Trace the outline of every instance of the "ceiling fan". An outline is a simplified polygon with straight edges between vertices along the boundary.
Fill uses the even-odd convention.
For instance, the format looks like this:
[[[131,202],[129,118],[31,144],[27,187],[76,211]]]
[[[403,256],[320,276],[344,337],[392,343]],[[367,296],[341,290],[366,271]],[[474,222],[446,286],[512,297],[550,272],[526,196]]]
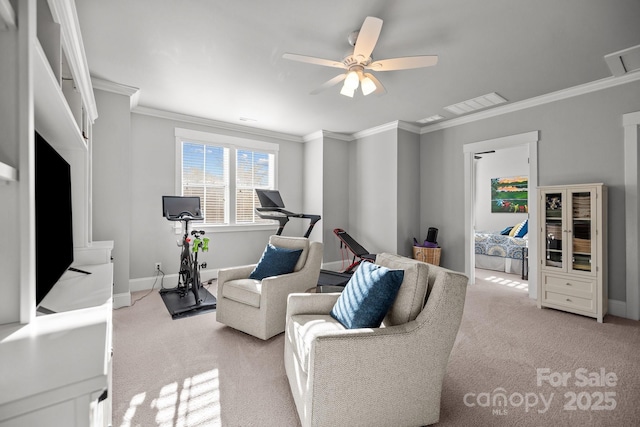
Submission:
[[[340,61],[331,60],[289,53],[282,55],[285,59],[324,66],[344,69],[346,72],[340,74],[326,82],[310,93],[317,94],[343,81],[344,83],[340,93],[352,98],[359,85],[365,96],[374,93],[380,95],[386,93],[386,90],[380,81],[372,74],[364,70],[379,71],[392,71],[434,66],[438,61],[438,56],[431,55],[427,56],[414,56],[377,60],[373,60],[371,55],[380,34],[383,21],[378,18],[369,16],[365,19],[361,28],[349,34],[348,41],[354,47],[353,53],[348,55]]]

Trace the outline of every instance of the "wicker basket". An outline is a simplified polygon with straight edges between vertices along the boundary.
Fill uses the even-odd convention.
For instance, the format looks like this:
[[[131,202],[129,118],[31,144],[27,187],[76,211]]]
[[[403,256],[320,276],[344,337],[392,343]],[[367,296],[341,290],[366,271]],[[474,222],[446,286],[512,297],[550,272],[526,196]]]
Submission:
[[[425,247],[413,246],[413,255],[414,259],[434,265],[440,266],[441,248],[431,248]]]

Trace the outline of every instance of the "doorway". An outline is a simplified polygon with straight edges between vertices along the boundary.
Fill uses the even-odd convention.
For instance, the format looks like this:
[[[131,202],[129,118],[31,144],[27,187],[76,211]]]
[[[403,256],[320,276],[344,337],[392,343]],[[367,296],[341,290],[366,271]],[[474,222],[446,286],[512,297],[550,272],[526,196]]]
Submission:
[[[471,283],[475,283],[475,246],[474,229],[476,222],[475,204],[474,200],[476,183],[475,164],[474,156],[478,153],[522,146],[527,148],[529,161],[528,166],[529,185],[528,200],[529,221],[528,226],[530,231],[528,245],[529,263],[529,298],[537,299],[537,269],[538,255],[537,222],[537,204],[536,189],[538,184],[537,167],[537,143],[539,139],[539,131],[533,131],[525,133],[466,144],[463,146],[465,177],[465,271],[469,278]]]

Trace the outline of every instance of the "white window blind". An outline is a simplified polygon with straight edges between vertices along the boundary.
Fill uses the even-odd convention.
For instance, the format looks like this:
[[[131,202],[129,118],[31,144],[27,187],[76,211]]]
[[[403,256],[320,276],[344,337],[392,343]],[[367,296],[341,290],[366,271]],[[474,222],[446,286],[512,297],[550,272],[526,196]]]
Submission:
[[[255,189],[276,189],[276,165],[277,145],[182,129],[176,129],[176,138],[178,158],[176,187],[179,194],[186,196],[200,196],[205,225],[241,225],[267,223],[272,221],[262,219],[255,214],[255,208],[260,206]]]
[[[255,189],[273,189],[274,159],[274,155],[267,153],[243,149],[236,150],[236,223],[254,223],[267,222],[255,214],[255,208],[260,206]]]
[[[228,211],[225,205],[229,192],[229,149],[225,147],[218,147],[200,143],[188,142],[182,142],[182,196],[199,196],[205,224],[229,224]]]

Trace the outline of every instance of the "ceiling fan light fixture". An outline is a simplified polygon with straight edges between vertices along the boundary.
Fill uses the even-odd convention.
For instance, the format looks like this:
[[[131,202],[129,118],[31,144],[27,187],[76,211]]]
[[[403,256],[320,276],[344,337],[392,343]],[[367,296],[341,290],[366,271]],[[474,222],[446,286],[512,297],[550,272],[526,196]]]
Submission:
[[[346,78],[345,77],[344,87],[354,91],[358,88],[359,82],[359,77],[356,71],[349,71]]]
[[[374,92],[377,88],[375,83],[368,77],[364,77],[361,82],[361,89],[364,95],[366,96]]]
[[[346,83],[345,83],[342,88],[340,92],[341,95],[347,96],[351,98],[353,98],[355,91],[355,89],[352,89],[348,87]]]

